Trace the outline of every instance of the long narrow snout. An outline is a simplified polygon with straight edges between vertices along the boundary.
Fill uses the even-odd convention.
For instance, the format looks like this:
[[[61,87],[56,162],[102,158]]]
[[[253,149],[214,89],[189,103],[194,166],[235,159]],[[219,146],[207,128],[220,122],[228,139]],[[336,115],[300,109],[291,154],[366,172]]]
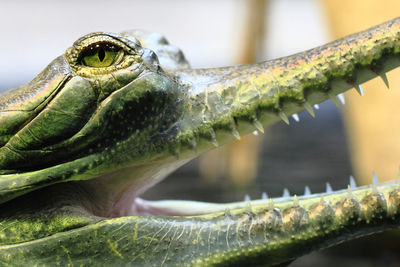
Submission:
[[[177,75],[178,80],[187,88],[187,111],[181,123],[180,143],[193,148],[195,142],[197,150],[207,149],[256,130],[263,131],[263,127],[279,120],[289,123],[288,116],[305,109],[313,116],[312,105],[331,98],[335,103],[337,95],[351,88],[356,88],[362,95],[362,83],[379,75],[387,85],[386,72],[400,65],[400,17],[359,33],[348,36],[328,44],[300,53],[290,56],[255,64],[218,68],[191,70],[183,71]]]

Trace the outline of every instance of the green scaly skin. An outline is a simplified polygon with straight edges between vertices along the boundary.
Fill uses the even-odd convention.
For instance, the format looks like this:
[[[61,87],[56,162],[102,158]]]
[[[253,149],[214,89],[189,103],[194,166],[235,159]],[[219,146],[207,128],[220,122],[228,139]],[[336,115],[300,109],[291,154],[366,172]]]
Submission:
[[[200,203],[185,201],[150,202],[137,198],[142,192],[191,159],[206,151],[253,131],[281,120],[287,121],[287,116],[305,109],[312,113],[311,104],[319,103],[377,76],[387,79],[384,73],[400,65],[400,19],[398,18],[370,29],[296,55],[256,64],[221,68],[192,70],[179,50],[171,46],[160,35],[134,31],[119,34],[96,33],[83,36],[62,56],[56,59],[29,84],[5,93],[0,99],[0,265],[78,265],[192,266],[275,265],[288,262],[311,251],[327,247],[346,240],[399,226],[400,186],[397,182],[300,197],[291,197],[224,204]],[[123,51],[110,67],[87,67],[82,62],[82,52],[100,42],[119,46]]]

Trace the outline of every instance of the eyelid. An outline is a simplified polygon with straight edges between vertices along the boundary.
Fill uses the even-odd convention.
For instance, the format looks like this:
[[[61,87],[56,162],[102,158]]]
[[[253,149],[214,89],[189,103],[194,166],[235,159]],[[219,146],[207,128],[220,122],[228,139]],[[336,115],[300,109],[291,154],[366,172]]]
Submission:
[[[136,38],[127,38],[118,34],[97,32],[85,35],[74,42],[73,46],[66,50],[65,57],[72,71],[79,76],[88,77],[94,77],[100,75],[107,74],[122,69],[124,69],[135,63],[141,62],[141,58],[143,51],[141,44]],[[99,43],[109,43],[121,48],[119,55],[111,65],[98,68],[87,66],[81,63],[81,59],[82,51],[85,51],[88,47],[92,47]]]
[[[109,41],[99,41],[94,43],[93,43],[81,48],[82,52],[88,49],[93,48],[96,46],[104,44],[104,45],[108,45],[118,48],[116,49],[120,49],[124,50],[124,48],[119,44]]]

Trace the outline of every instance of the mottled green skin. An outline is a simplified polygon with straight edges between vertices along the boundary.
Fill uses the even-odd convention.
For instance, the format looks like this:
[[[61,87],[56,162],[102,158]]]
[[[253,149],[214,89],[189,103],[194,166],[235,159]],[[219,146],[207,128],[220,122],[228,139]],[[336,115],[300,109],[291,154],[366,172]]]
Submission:
[[[191,70],[180,52],[158,35],[135,31],[116,34],[94,33],[79,39],[67,53],[54,61],[30,83],[2,95],[0,99],[0,224],[0,262],[4,265],[121,265],[154,266],[171,265],[208,266],[254,264],[273,265],[286,262],[312,251],[367,234],[399,226],[400,188],[397,183],[303,197],[274,199],[274,204],[268,200],[234,204],[229,210],[215,211],[192,217],[132,216],[114,218],[128,213],[118,208],[126,190],[132,190],[137,195],[198,154],[270,124],[327,99],[400,65],[400,19],[395,19],[371,29],[299,54],[262,63],[214,69]],[[98,40],[116,42],[124,48],[125,54],[123,61],[107,70],[82,68],[79,64],[79,50]]]

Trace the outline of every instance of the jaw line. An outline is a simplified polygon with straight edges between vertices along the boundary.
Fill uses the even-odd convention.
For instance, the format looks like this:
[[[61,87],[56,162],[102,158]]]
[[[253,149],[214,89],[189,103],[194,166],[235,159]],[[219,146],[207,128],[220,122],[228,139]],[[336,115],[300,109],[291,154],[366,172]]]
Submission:
[[[328,197],[333,194],[341,195],[342,194],[360,194],[364,191],[368,190],[377,191],[377,186],[381,187],[392,186],[396,184],[400,186],[400,180],[392,180],[379,183],[375,183],[368,185],[357,187],[354,183],[346,189],[331,191],[330,185],[326,192],[320,193],[307,194],[297,197],[297,195],[289,196],[283,195],[285,196],[274,198],[264,198],[256,200],[247,200],[239,202],[223,203],[218,203],[184,200],[161,200],[151,201],[140,198],[135,198],[133,206],[134,206],[134,213],[127,215],[130,216],[205,216],[217,216],[222,214],[220,213],[229,213],[232,211],[246,209],[250,212],[259,206],[264,208],[267,206],[271,207],[284,205],[299,205],[295,203],[319,198],[322,201],[324,197]]]

